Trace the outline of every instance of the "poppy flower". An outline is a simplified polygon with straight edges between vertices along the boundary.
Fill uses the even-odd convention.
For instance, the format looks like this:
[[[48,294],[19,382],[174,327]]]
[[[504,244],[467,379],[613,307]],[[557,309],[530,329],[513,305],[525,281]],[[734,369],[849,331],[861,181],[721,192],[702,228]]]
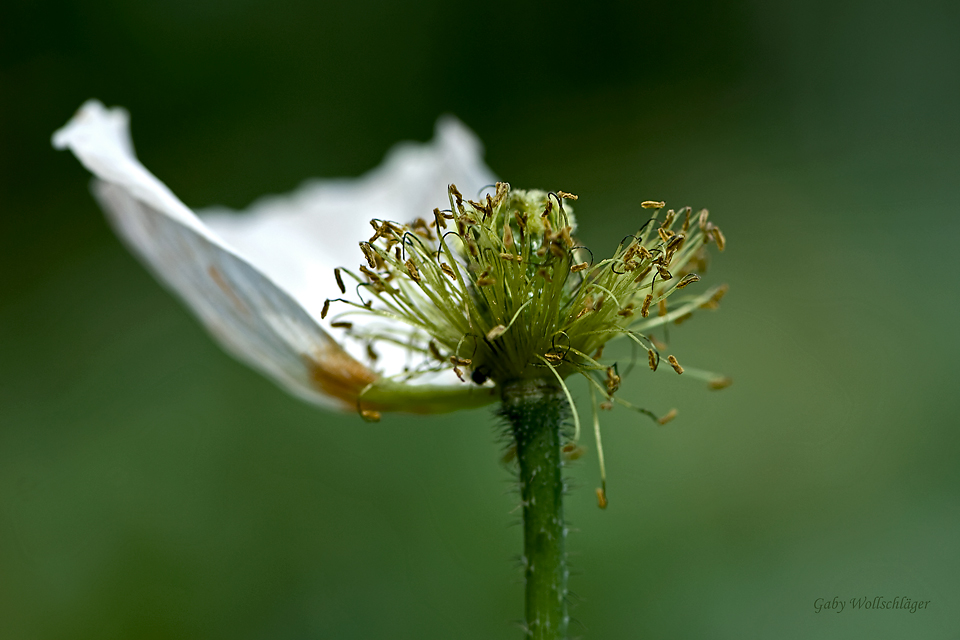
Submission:
[[[698,281],[705,264],[705,245],[713,241],[722,251],[727,241],[705,211],[663,210],[664,202],[644,200],[637,207],[652,213],[635,234],[625,236],[613,256],[599,261],[577,239],[572,193],[517,190],[496,180],[481,159],[481,144],[465,126],[452,118],[440,119],[433,143],[399,145],[380,167],[359,178],[308,182],[292,195],[264,198],[242,213],[213,209],[194,213],[135,158],[125,110],[90,101],[53,138],[54,147],[69,148],[96,177],[92,190],[118,233],[163,283],[179,295],[226,350],[299,396],[326,407],[355,410],[374,420],[385,410],[431,413],[477,406],[499,400],[496,385],[537,377],[559,383],[574,411],[576,442],[581,424],[564,379],[576,372],[588,379],[595,409],[621,403],[666,423],[675,413],[659,417],[619,398],[620,368],[602,361],[603,347],[612,340],[628,339],[647,353],[648,366],[656,372],[661,360],[658,344],[648,331],[671,322],[681,322],[698,308],[715,308],[726,287],[681,297],[671,309],[666,299]],[[687,370],[719,389],[729,381],[705,372]],[[672,354],[666,359],[677,374],[685,370]],[[344,268],[363,257],[359,270]],[[342,341],[330,334],[343,330]]]

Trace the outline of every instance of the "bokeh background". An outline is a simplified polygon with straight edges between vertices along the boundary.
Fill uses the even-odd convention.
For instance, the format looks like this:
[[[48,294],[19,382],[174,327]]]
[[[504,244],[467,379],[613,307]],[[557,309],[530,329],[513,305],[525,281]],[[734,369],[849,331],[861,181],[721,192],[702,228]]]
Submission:
[[[582,241],[604,255],[643,219],[640,199],[709,207],[730,245],[713,263],[707,281],[731,283],[722,308],[671,330],[671,349],[683,363],[732,375],[734,386],[714,393],[694,381],[637,369],[620,393],[658,412],[679,407],[680,418],[664,428],[622,411],[604,415],[610,507],[600,512],[593,493],[599,477],[593,450],[570,471],[577,488],[568,497],[577,633],[586,638],[956,638],[960,624],[960,407],[958,401],[958,176],[960,172],[960,5],[951,2],[761,1],[484,3],[396,2],[5,0],[0,15],[0,637],[12,639],[518,638],[522,607],[516,502],[490,410],[427,418],[388,416],[379,425],[306,407],[220,352],[176,300],[156,284],[111,234],[88,191],[89,176],[69,154],[52,150],[48,137],[90,96],[129,108],[141,159],[189,205],[243,207],[262,194],[287,192],[309,176],[359,176],[400,139],[427,140],[439,114],[455,113],[484,139],[488,164],[513,185],[577,192]],[[930,600],[924,611],[850,611],[849,598]],[[814,611],[816,598],[848,600],[843,613]]]

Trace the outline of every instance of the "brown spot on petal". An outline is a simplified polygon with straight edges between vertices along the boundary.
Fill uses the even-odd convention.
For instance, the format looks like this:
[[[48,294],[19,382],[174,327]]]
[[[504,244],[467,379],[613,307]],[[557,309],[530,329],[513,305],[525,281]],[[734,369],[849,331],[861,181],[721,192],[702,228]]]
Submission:
[[[304,355],[304,361],[307,367],[311,383],[320,392],[341,402],[345,410],[356,410],[360,393],[378,378],[374,372],[353,358],[338,346],[330,346],[315,355]],[[362,409],[375,409],[364,402]]]

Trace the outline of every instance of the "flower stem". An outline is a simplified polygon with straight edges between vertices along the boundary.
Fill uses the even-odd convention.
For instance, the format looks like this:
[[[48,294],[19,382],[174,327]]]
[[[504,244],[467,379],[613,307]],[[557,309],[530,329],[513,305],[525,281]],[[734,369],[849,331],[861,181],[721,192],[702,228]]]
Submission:
[[[528,637],[538,640],[556,640],[566,638],[569,618],[566,604],[568,571],[566,566],[565,541],[566,529],[564,521],[562,499],[564,488],[561,470],[561,427],[569,415],[569,406],[559,385],[551,381],[534,379],[517,381],[502,385],[502,414],[511,426],[516,445],[523,512],[526,628]]]

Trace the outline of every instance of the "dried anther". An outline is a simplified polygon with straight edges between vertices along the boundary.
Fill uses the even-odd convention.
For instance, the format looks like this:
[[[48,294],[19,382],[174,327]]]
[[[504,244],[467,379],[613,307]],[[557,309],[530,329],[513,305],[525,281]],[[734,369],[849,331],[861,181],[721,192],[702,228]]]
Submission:
[[[661,425],[665,425],[673,420],[678,415],[678,411],[674,408],[669,411],[669,412],[658,419],[658,423]]]
[[[668,358],[669,363],[678,374],[682,374],[684,370],[683,369],[677,360],[674,355],[669,355]]]

